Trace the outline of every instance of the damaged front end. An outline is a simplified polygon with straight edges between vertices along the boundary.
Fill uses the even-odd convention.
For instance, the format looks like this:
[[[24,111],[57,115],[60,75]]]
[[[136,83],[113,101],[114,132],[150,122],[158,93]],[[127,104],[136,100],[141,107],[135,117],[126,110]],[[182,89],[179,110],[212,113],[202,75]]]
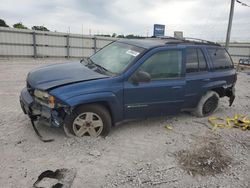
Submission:
[[[40,123],[48,125],[52,127],[61,127],[64,123],[65,118],[66,116],[70,111],[68,106],[53,96],[48,93],[49,92],[33,89],[28,86],[29,87],[25,88],[21,91],[20,100],[21,107],[24,113],[28,115],[31,119],[33,121],[39,121]]]

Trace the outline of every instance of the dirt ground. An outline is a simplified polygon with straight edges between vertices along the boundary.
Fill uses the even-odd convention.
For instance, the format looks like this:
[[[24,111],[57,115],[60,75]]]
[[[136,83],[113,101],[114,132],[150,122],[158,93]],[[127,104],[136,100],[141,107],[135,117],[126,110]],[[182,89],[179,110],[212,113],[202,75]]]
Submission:
[[[32,69],[47,64],[58,62],[68,62],[69,60],[60,60],[56,59],[42,60],[18,59],[1,59],[0,64],[0,187],[26,188],[31,187],[40,173],[46,170],[55,170],[59,168],[73,168],[77,171],[72,187],[175,187],[250,187],[250,130],[244,131],[237,129],[218,129],[212,131],[208,122],[208,118],[196,118],[187,113],[183,113],[176,115],[135,121],[121,124],[113,128],[109,136],[105,138],[67,138],[62,130],[43,126],[38,127],[42,135],[56,140],[54,142],[46,143],[41,142],[36,135],[27,116],[22,113],[19,103],[19,93],[24,86],[27,73]],[[237,97],[232,107],[229,107],[227,99],[222,99],[219,108],[214,115],[226,118],[227,116],[232,117],[236,113],[250,116],[250,76],[244,73],[239,73],[236,88]],[[166,125],[170,125],[173,129],[165,129]]]

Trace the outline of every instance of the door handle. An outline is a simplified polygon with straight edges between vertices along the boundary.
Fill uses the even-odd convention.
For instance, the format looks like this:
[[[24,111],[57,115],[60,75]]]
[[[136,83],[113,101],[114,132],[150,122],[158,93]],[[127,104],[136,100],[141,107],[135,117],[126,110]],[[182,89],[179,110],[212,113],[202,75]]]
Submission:
[[[183,87],[181,86],[173,86],[172,89],[181,89]]]

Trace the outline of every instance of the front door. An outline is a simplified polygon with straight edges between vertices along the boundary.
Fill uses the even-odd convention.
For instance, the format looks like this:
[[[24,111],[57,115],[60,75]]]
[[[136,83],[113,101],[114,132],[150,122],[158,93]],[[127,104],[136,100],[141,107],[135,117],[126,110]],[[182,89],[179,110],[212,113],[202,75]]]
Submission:
[[[124,113],[126,119],[140,118],[145,117],[160,115],[164,115],[177,113],[181,109],[184,99],[185,84],[185,80],[182,75],[183,75],[183,65],[182,50],[174,49],[170,49],[168,50],[162,50],[155,53],[150,56],[134,73],[134,74],[138,71],[143,71],[149,73],[151,77],[151,81],[146,83],[134,83],[128,79],[124,84]]]

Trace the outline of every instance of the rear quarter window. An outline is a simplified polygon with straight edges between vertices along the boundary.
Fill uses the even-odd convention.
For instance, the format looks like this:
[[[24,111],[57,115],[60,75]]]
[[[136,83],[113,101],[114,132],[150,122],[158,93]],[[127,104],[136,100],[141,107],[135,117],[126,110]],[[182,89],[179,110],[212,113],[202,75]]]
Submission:
[[[205,58],[202,51],[198,48],[188,48],[186,52],[186,73],[190,73],[195,72],[205,71],[207,70],[207,66]]]
[[[217,69],[222,69],[233,68],[233,63],[228,53],[225,49],[215,48],[211,48],[207,49],[208,53],[212,60],[213,64],[213,68],[219,70]]]

